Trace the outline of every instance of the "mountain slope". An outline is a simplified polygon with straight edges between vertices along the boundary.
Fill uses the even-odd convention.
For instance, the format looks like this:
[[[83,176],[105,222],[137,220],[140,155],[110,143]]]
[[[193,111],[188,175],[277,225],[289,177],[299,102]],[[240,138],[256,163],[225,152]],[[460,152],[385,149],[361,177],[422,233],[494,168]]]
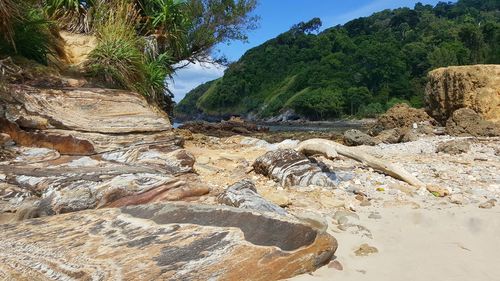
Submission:
[[[482,63],[500,63],[500,0],[462,0],[455,3],[440,3],[435,6],[416,4],[415,9],[403,8],[378,12],[369,17],[356,19],[341,26],[336,26],[315,34],[321,23],[318,19],[295,25],[288,31],[247,52],[240,60],[229,67],[222,78],[193,90],[177,107],[178,114],[190,114],[194,112],[208,116],[223,115],[256,115],[263,118],[279,114],[289,108],[309,119],[326,119],[349,115],[371,116],[381,112],[396,102],[406,101],[415,106],[421,106],[427,72],[438,67]]]

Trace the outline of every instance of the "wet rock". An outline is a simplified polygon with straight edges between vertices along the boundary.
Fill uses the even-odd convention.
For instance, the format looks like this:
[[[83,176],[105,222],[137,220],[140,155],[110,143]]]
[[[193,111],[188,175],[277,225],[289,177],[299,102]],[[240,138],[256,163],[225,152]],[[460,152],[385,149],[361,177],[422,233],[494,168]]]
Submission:
[[[500,123],[496,123],[484,120],[481,115],[480,115],[471,109],[467,108],[462,108],[453,112],[452,116],[448,120],[446,123],[446,129],[447,133],[453,136],[475,136],[477,137],[482,136],[487,137],[500,136]]]
[[[498,109],[500,105],[500,65],[474,65],[472,66],[455,66],[433,70],[428,75],[429,81],[427,85],[425,94],[426,110],[429,114],[441,123],[445,123],[452,115],[457,110],[461,108],[468,108],[476,112],[486,120],[495,121],[500,121],[500,112]]]
[[[304,155],[292,149],[280,149],[275,151],[270,151],[256,159],[253,165],[254,171],[259,174],[266,176],[278,182],[283,186],[293,186],[306,187],[311,185],[327,187],[336,187],[338,180],[334,172],[327,167],[311,160]]]
[[[378,249],[375,247],[369,245],[365,243],[365,244],[360,245],[360,246],[355,252],[356,256],[367,256],[373,254],[378,253]]]
[[[281,215],[287,215],[287,212],[282,208],[266,200],[258,194],[253,182],[249,180],[243,180],[230,186],[222,193],[217,197],[217,201],[222,204],[239,208],[244,209],[253,210],[261,212],[268,212],[275,213]]]
[[[260,126],[250,122],[246,122],[240,119],[234,118],[228,121],[222,121],[218,123],[211,123],[203,121],[198,121],[188,122],[183,124],[179,128],[184,130],[188,130],[193,133],[199,133],[211,136],[222,137],[226,137],[231,136],[236,134],[245,135],[250,135],[257,132],[267,132],[269,128]]]
[[[470,149],[470,143],[466,140],[454,140],[446,142],[445,142],[438,145],[436,152],[441,152],[449,154],[454,155],[465,153],[467,153]]]
[[[237,208],[178,204],[153,205],[85,211],[77,214],[69,214],[29,220],[16,224],[0,224],[1,240],[0,271],[5,279],[34,279],[38,280],[73,279],[85,280],[95,278],[106,280],[122,279],[129,280],[273,280],[289,278],[295,275],[312,271],[321,266],[329,263],[337,247],[337,242],[332,236],[301,224],[296,221],[243,211]]]
[[[376,145],[377,141],[367,134],[355,129],[350,129],[345,132],[343,136],[344,143],[349,146],[367,145],[372,146],[372,145]]]

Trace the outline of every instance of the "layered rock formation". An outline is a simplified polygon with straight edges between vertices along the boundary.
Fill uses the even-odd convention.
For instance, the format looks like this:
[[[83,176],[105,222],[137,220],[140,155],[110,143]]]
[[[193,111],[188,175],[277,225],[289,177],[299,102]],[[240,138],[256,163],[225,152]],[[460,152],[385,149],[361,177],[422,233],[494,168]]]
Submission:
[[[258,194],[254,183],[249,180],[243,180],[230,186],[222,193],[217,197],[217,201],[222,204],[239,208],[244,209],[252,210],[262,212],[269,212],[282,215],[287,215],[286,211],[282,208],[266,200]]]
[[[1,239],[0,244],[0,278],[10,280],[117,280],[274,280],[286,278],[312,270],[330,261],[337,247],[336,240],[329,235],[293,220],[242,211],[235,208],[177,204],[161,204],[89,211],[30,220],[15,224],[0,224]]]
[[[55,90],[19,85],[9,85],[9,91],[1,94],[0,132],[7,134],[17,145],[3,148],[14,156],[5,158],[0,164],[0,212],[16,213],[17,218],[29,218],[103,207],[132,205],[171,200],[176,200],[208,193],[209,189],[197,181],[192,173],[194,157],[182,148],[183,140],[173,135],[168,117],[136,93],[106,89],[86,89],[64,88]]]
[[[306,187],[311,185],[329,187],[333,188],[339,183],[336,174],[327,167],[311,160],[303,154],[291,149],[280,149],[275,151],[270,151],[255,160],[253,167],[256,173],[269,177],[278,182],[283,186],[291,186]]]
[[[440,68],[430,72],[428,76],[429,81],[426,90],[425,99],[427,112],[439,122],[444,124],[452,115],[455,110],[462,108],[468,108],[473,110],[479,114],[486,120],[497,122],[500,121],[500,65],[476,65],[472,66],[456,66],[444,68]]]

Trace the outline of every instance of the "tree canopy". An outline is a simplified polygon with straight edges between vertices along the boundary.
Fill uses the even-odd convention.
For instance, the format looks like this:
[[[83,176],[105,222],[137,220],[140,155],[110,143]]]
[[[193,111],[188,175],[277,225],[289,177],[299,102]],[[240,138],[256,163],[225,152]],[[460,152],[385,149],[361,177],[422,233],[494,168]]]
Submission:
[[[178,113],[182,115],[186,104],[197,106],[188,110],[210,115],[225,114],[271,116],[291,108],[311,119],[322,119],[336,117],[340,115],[373,115],[381,112],[396,101],[409,103],[415,106],[422,106],[427,72],[438,67],[484,63],[500,63],[500,1],[460,0],[456,3],[441,2],[434,6],[417,3],[413,9],[407,8],[381,11],[370,16],[356,19],[345,24],[329,28],[318,34],[314,32],[322,23],[317,19],[295,25],[288,31],[245,53],[239,61],[231,64],[221,79],[209,86],[204,94],[200,95],[199,89],[180,102]],[[318,98],[322,95],[334,101],[326,107],[331,111],[325,112],[325,99]]]

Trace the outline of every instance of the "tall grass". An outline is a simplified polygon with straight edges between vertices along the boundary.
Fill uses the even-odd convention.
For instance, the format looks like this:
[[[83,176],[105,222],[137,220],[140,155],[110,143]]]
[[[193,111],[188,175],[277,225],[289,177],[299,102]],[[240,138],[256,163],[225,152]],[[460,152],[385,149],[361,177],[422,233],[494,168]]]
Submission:
[[[0,54],[7,55],[20,55],[46,65],[51,58],[57,59],[64,58],[64,43],[55,24],[51,21],[47,20],[43,11],[35,6],[31,6],[26,2],[20,2],[8,0],[0,0],[0,30],[4,36],[0,38]]]

